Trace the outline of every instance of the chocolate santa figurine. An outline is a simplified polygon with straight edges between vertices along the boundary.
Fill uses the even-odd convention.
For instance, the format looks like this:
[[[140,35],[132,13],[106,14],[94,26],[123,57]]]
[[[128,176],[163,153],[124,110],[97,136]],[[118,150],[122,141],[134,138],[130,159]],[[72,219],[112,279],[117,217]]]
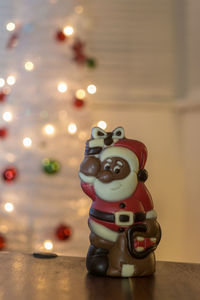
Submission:
[[[89,213],[90,243],[86,261],[86,265],[89,272],[93,274],[102,276],[123,277],[145,276],[150,275],[155,272],[155,257],[154,252],[161,238],[161,231],[153,205],[151,196],[144,183],[148,176],[147,172],[144,168],[147,157],[147,150],[144,144],[138,141],[125,138],[124,130],[121,126],[111,132],[107,132],[95,126],[92,130],[91,137],[86,144],[85,157],[81,164],[79,174],[82,189],[92,200],[92,204]]]

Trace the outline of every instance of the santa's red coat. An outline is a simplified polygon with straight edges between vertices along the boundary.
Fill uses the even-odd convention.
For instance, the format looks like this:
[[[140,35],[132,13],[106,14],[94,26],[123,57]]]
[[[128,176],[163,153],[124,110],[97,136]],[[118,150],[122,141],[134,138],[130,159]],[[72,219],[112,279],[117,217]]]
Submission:
[[[100,211],[108,213],[114,213],[120,211],[130,211],[134,213],[140,212],[144,212],[145,213],[153,209],[153,203],[152,198],[148,190],[144,184],[143,182],[138,182],[137,188],[136,189],[131,196],[125,199],[114,202],[109,202],[102,199],[98,197],[96,193],[92,184],[86,183],[82,181],[81,186],[83,190],[93,201],[91,207]],[[108,222],[97,219],[89,215],[89,219],[91,219],[100,224],[114,231],[118,232],[120,227],[128,228],[126,227],[128,226],[119,226],[113,223]],[[120,208],[120,207],[121,202],[125,204],[124,208]]]

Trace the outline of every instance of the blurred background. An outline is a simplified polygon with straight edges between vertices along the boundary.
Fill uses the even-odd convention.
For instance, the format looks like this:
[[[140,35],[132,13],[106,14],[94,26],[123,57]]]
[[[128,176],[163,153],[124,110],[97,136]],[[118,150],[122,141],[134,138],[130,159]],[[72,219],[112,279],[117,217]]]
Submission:
[[[0,250],[28,252],[39,251],[53,251],[59,254],[85,257],[89,243],[88,236],[87,219],[90,201],[81,190],[77,174],[83,157],[85,140],[90,136],[91,127],[97,125],[109,131],[120,125],[124,127],[127,137],[144,141],[149,152],[146,168],[150,174],[146,185],[154,198],[154,203],[163,232],[162,240],[156,252],[159,260],[194,262],[200,262],[199,214],[200,208],[199,156],[200,150],[199,132],[200,124],[200,70],[198,62],[200,49],[199,31],[200,27],[199,16],[200,3],[196,0],[112,0],[108,1],[86,0],[6,0],[0,0],[0,190]]]

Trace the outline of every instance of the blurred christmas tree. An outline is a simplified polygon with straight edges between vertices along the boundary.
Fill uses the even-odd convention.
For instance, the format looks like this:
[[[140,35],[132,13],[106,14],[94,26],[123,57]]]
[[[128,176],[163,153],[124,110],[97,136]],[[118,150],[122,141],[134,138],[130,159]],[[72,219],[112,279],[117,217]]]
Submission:
[[[96,92],[96,88],[91,79],[91,71],[96,65],[95,59],[89,56],[86,45],[88,24],[83,2],[58,0],[19,0],[8,0],[0,4],[0,30],[1,34],[0,55],[0,145],[1,199],[0,222],[0,248],[9,250],[30,251],[49,250],[70,255],[80,255],[84,252],[83,245],[87,246],[88,241],[86,218],[88,211],[89,203],[79,188],[79,180],[77,175],[82,154],[83,144],[89,134],[91,122],[86,103],[87,96]]]

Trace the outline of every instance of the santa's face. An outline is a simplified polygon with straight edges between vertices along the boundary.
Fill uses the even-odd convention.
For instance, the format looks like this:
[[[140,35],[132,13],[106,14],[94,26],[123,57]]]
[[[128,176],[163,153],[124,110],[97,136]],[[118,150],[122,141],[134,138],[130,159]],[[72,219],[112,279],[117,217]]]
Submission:
[[[138,183],[136,171],[131,169],[128,163],[125,159],[118,157],[109,157],[101,162],[101,168],[99,173],[97,177],[94,182],[94,188],[97,195],[103,200],[112,202],[122,200],[127,198],[132,195],[136,188]]]

